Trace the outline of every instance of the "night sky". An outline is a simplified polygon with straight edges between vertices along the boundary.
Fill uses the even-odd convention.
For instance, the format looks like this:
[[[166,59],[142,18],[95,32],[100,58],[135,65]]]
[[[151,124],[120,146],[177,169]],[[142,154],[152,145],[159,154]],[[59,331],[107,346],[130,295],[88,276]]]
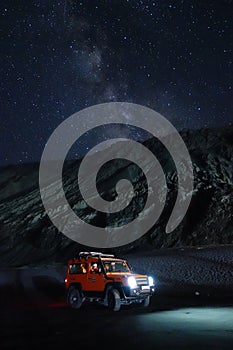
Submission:
[[[61,122],[72,114],[86,107],[103,102],[118,101],[131,102],[144,105],[154,109],[172,122],[177,129],[232,125],[233,119],[232,68],[233,24],[233,1],[218,0],[214,1],[174,1],[160,0],[156,1],[118,0],[85,0],[81,1],[25,0],[0,2],[1,33],[1,66],[1,108],[0,165],[39,161],[46,142],[53,131]],[[87,139],[72,151],[72,157],[78,157],[89,148]],[[103,128],[94,133],[90,139],[95,142],[106,139],[109,132]]]

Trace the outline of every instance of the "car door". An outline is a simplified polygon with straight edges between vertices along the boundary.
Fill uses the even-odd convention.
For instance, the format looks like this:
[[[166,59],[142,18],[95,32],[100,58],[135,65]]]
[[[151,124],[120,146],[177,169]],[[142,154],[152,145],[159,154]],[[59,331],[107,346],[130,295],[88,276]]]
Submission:
[[[103,291],[105,287],[105,277],[102,270],[100,263],[98,263],[94,262],[94,263],[90,263],[87,275],[87,283],[88,291],[93,291],[91,292],[98,291]],[[93,268],[93,265],[95,264],[97,265],[96,268]]]

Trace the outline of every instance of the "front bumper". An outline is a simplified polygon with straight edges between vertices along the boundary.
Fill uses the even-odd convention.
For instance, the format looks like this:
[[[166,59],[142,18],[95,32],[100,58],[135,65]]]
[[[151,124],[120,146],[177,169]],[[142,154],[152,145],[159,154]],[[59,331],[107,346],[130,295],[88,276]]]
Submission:
[[[155,289],[155,287],[153,286],[139,286],[135,288],[131,288],[127,286],[125,286],[124,288],[123,286],[124,297],[128,299],[128,298],[133,299],[145,299],[148,295],[152,295],[154,293]]]

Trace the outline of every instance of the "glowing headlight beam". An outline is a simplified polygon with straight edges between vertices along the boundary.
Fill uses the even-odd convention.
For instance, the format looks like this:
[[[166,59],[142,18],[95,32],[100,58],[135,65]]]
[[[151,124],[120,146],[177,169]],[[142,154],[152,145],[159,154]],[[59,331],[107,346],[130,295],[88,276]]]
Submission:
[[[128,284],[130,288],[136,288],[137,286],[136,280],[133,276],[129,276],[131,277],[128,277]]]
[[[149,286],[153,286],[154,284],[154,280],[150,275],[148,278]]]

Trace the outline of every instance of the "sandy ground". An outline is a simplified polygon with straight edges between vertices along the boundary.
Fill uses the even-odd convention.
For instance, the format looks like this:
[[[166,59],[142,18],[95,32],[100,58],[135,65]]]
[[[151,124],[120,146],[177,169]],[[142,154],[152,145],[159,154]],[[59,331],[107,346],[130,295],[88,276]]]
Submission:
[[[152,298],[151,304],[148,309],[143,309],[138,306],[123,307],[119,312],[110,312],[102,306],[86,303],[78,310],[70,309],[66,304],[64,284],[65,267],[60,265],[33,267],[25,267],[14,269],[0,269],[0,350],[54,348],[58,349],[77,348],[91,349],[95,348],[108,349],[178,349],[233,350],[233,295],[230,281],[215,283],[217,276],[213,267],[215,265],[219,267],[220,260],[215,258],[214,264],[209,274],[212,278],[213,284],[209,278],[203,286],[202,281],[207,270],[204,262],[202,270],[200,258],[196,275],[191,271],[196,271],[195,266],[190,271],[192,282],[189,278],[186,284],[179,279],[180,273],[173,275],[173,280],[164,280],[170,276],[167,272],[169,258],[165,259],[161,254],[154,257],[154,266],[150,256],[144,256],[141,261],[141,268],[154,267],[153,272],[158,271],[157,289]],[[225,273],[231,275],[229,258],[226,266],[224,259]],[[176,254],[170,252],[169,257],[173,256],[175,261],[179,261]],[[183,263],[185,272],[189,268]],[[135,260],[130,256],[131,264]],[[187,261],[190,261],[190,250]],[[191,253],[191,262],[194,257]],[[216,268],[217,275],[220,269]]]
[[[64,291],[61,285],[57,284],[50,280],[40,279],[37,283],[37,291],[23,288],[19,285],[12,288],[1,288],[0,349],[39,349],[43,348],[64,349],[71,347],[89,349],[97,348],[108,349],[130,349],[134,348],[153,349],[217,349],[224,349],[231,350],[233,346],[233,298],[229,299],[180,296],[172,296],[172,292],[167,289],[165,294],[160,291],[153,296],[151,304],[148,309],[143,309],[138,306],[123,307],[119,312],[111,312],[101,306],[93,304],[83,304],[80,310],[73,310],[66,305]]]

